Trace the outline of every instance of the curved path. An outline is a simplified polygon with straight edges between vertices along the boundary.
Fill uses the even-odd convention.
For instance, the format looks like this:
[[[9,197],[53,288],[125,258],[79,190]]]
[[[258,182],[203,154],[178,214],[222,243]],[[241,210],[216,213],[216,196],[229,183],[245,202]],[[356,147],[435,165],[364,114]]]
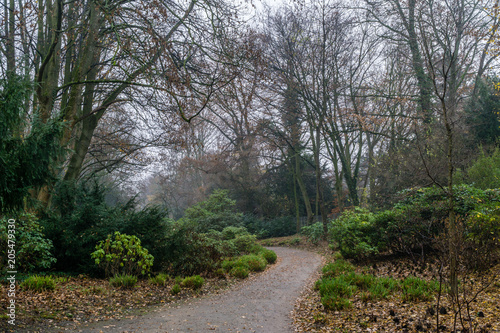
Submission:
[[[159,308],[159,310],[134,319],[116,320],[97,323],[85,327],[81,327],[76,331],[83,332],[214,332],[247,332],[280,333],[293,332],[290,315],[293,310],[295,301],[299,296],[309,279],[322,263],[320,255],[302,250],[287,248],[269,248],[275,251],[280,259],[277,264],[273,265],[265,272],[221,294],[190,300],[186,302],[177,304],[172,308]]]

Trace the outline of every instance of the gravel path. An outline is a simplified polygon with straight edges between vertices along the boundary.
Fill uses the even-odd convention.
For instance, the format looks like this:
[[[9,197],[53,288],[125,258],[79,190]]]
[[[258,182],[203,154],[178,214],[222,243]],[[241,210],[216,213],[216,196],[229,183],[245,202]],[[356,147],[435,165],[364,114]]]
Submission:
[[[276,252],[279,258],[278,263],[272,266],[265,272],[221,294],[191,300],[178,304],[171,308],[164,308],[137,318],[96,323],[86,327],[82,327],[77,331],[84,332],[210,332],[246,332],[281,333],[292,332],[290,313],[294,309],[294,304],[309,279],[321,264],[321,257],[314,253],[296,249],[280,248],[269,248]]]

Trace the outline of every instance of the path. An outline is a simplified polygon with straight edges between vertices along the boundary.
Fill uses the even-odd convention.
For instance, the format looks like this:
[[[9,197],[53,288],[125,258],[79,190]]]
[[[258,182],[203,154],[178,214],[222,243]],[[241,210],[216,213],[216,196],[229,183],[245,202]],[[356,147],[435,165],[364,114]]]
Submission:
[[[254,279],[246,281],[222,294],[191,300],[177,305],[177,307],[159,310],[134,319],[116,320],[91,324],[76,331],[81,332],[155,332],[248,332],[281,333],[292,332],[290,313],[293,309],[295,301],[314,272],[320,266],[321,258],[318,254],[291,248],[269,248],[275,251],[280,259],[278,263],[270,267],[268,271],[261,274]]]

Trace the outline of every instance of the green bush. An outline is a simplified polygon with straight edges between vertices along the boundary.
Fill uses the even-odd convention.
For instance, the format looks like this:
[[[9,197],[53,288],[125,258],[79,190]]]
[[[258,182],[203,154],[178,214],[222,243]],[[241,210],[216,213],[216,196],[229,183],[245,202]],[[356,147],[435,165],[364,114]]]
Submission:
[[[161,273],[149,279],[149,281],[151,284],[160,285],[165,285],[167,281],[168,281],[172,278],[167,274],[163,273]]]
[[[237,267],[233,267],[230,271],[230,275],[237,278],[244,279],[248,277],[249,273],[248,269],[242,266],[235,266]]]
[[[268,264],[273,264],[276,262],[277,258],[277,256],[275,252],[271,250],[267,249],[263,249],[260,253],[261,256],[266,260]]]
[[[172,288],[170,292],[172,295],[176,295],[181,292],[181,288],[179,284],[175,284]]]
[[[169,265],[172,272],[188,275],[199,274],[203,272],[211,272],[219,268],[223,258],[235,256],[239,253],[232,240],[222,240],[221,235],[215,235],[212,233],[204,234],[196,232],[196,225],[191,221],[183,220],[185,221],[169,221],[166,242],[167,251],[168,255],[166,261]],[[210,235],[218,238],[211,238]]]
[[[119,274],[109,279],[110,284],[114,287],[119,288],[119,287],[127,289],[131,289],[132,288],[137,284],[138,280],[136,276],[125,274]]]
[[[9,223],[6,217],[0,219],[0,267],[5,267],[9,258],[8,250],[16,250],[15,257],[12,253],[11,255],[15,260],[15,268],[20,271],[29,272],[44,270],[50,268],[56,261],[52,254],[53,248],[52,242],[43,235],[43,228],[39,223],[35,215],[28,213],[23,213],[15,218],[15,223]],[[8,239],[14,239],[16,244],[15,249],[8,246]]]
[[[109,235],[106,240],[99,242],[91,256],[95,261],[96,265],[103,267],[107,276],[121,274],[129,275],[140,274],[144,275],[149,272],[153,264],[154,257],[149,254],[148,250],[142,247],[140,240],[136,237],[115,232],[114,235]]]
[[[239,227],[231,226],[224,228],[221,233],[222,239],[227,240],[231,240],[236,238],[239,236],[245,236],[250,235],[248,231],[245,227]]]
[[[313,244],[317,244],[323,237],[324,236],[324,232],[323,223],[321,222],[317,222],[311,225],[302,227],[301,230],[301,234],[307,237]]]
[[[239,235],[235,237],[232,241],[238,253],[242,254],[247,253],[251,253],[255,246],[257,240],[255,235],[251,235],[247,234],[248,235]]]
[[[136,209],[136,202],[132,200],[125,203],[107,204],[106,198],[111,190],[109,186],[103,185],[103,181],[95,178],[77,183],[71,182],[62,182],[57,185],[53,196],[51,209],[47,215],[41,217],[40,224],[44,226],[46,237],[52,241],[54,246],[53,254],[58,259],[54,268],[59,271],[85,273],[95,275],[102,274],[100,270],[94,265],[94,261],[89,259],[90,254],[94,251],[97,243],[116,231],[121,233],[138,237],[143,245],[155,259],[153,269],[157,271],[162,271],[166,269],[167,246],[166,238],[168,223],[165,219],[167,215],[166,211],[158,207],[147,207],[140,210]]]
[[[500,149],[496,148],[492,154],[488,156],[482,151],[480,156],[474,163],[471,167],[467,169],[467,181],[473,184],[475,188],[485,189],[489,189],[500,188]]]
[[[373,223],[373,214],[366,210],[356,207],[355,209],[346,211],[337,219],[333,221],[330,230],[330,234],[331,238],[335,243],[343,256],[353,258],[364,258],[374,254],[378,253],[378,248],[374,246],[376,233]]]
[[[254,272],[266,270],[265,269],[267,265],[267,264],[266,260],[262,257],[257,255],[246,255],[239,257],[237,261],[239,266],[241,266],[248,267],[250,271],[256,271]]]
[[[187,288],[192,289],[194,290],[199,289],[203,286],[204,282],[204,280],[201,276],[197,275],[194,276],[188,277],[187,277],[182,281],[181,286]]]
[[[229,198],[227,190],[223,190],[217,189],[208,198],[208,199],[186,209],[184,217],[181,219],[191,221],[195,224],[196,232],[205,233],[212,229],[217,231],[221,231],[228,226],[233,226],[237,227],[242,226],[242,214],[235,211],[236,201]]]
[[[56,281],[50,276],[46,276],[32,275],[34,276],[30,276],[22,282],[21,281],[20,287],[23,289],[30,290],[38,292],[49,290],[54,290],[56,286]]]
[[[364,209],[356,208],[350,211],[344,212],[340,218],[332,222],[330,229],[332,248],[338,248],[342,256],[362,259],[388,249],[394,253],[409,253],[418,254],[437,249],[435,239],[445,232],[445,222],[448,217],[448,197],[444,191],[436,187],[404,190],[400,193],[401,199],[392,209],[376,213],[371,213]],[[498,215],[495,211],[496,207],[500,205],[500,190],[482,190],[466,185],[454,186],[455,202],[455,210],[459,221],[468,220],[463,229],[465,239],[472,241],[476,239],[476,247],[490,250],[497,246],[496,242],[491,242],[491,246],[482,246],[489,240],[498,240],[498,237],[488,237],[488,233],[492,235],[499,235],[499,220],[494,216]],[[483,217],[479,212],[485,212]]]

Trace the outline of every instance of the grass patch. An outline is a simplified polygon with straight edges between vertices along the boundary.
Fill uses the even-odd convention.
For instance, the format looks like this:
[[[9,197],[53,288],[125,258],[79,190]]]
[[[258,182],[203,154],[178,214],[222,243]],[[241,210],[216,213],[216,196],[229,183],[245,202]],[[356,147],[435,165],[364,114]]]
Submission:
[[[172,295],[176,295],[181,292],[181,288],[179,284],[175,284],[172,288],[170,292]]]
[[[201,276],[197,275],[194,276],[188,277],[187,277],[182,281],[181,286],[185,288],[193,289],[194,290],[199,289],[203,286],[204,282],[204,280]]]
[[[424,301],[429,301],[433,299],[433,295],[439,288],[439,282],[435,281],[428,282],[422,279],[413,276],[409,276],[401,282],[401,287],[403,294],[403,301],[411,302]]]
[[[248,277],[249,273],[248,269],[244,267],[238,266],[234,267],[233,267],[230,272],[230,275],[237,278],[244,279]]]
[[[336,262],[330,263],[328,264],[323,267],[323,275],[326,277],[333,277],[352,272],[354,272],[354,266],[349,262],[343,259],[338,259],[334,261]]]
[[[49,276],[45,276],[33,275],[24,280],[19,286],[23,289],[30,290],[38,292],[49,290],[54,290],[56,286],[56,281],[53,277]]]
[[[363,273],[356,273],[352,264],[342,259],[339,259],[323,267],[323,277],[315,283],[315,289],[318,290],[321,297],[321,301],[325,309],[338,311],[350,307],[351,303],[350,299],[354,294],[358,293],[362,301],[379,300],[387,299],[396,293],[401,293],[403,301],[408,302],[429,301],[433,299],[435,293],[439,288],[439,284],[435,281],[428,282],[422,279],[410,276],[402,280],[395,279],[391,277],[377,277],[371,274]]]
[[[168,274],[162,273],[159,274],[149,279],[149,283],[152,284],[156,285],[163,286],[167,283],[166,282],[170,280],[171,278]]]
[[[109,279],[110,284],[114,287],[119,288],[132,289],[136,285],[138,280],[136,276],[123,274],[119,274]]]

